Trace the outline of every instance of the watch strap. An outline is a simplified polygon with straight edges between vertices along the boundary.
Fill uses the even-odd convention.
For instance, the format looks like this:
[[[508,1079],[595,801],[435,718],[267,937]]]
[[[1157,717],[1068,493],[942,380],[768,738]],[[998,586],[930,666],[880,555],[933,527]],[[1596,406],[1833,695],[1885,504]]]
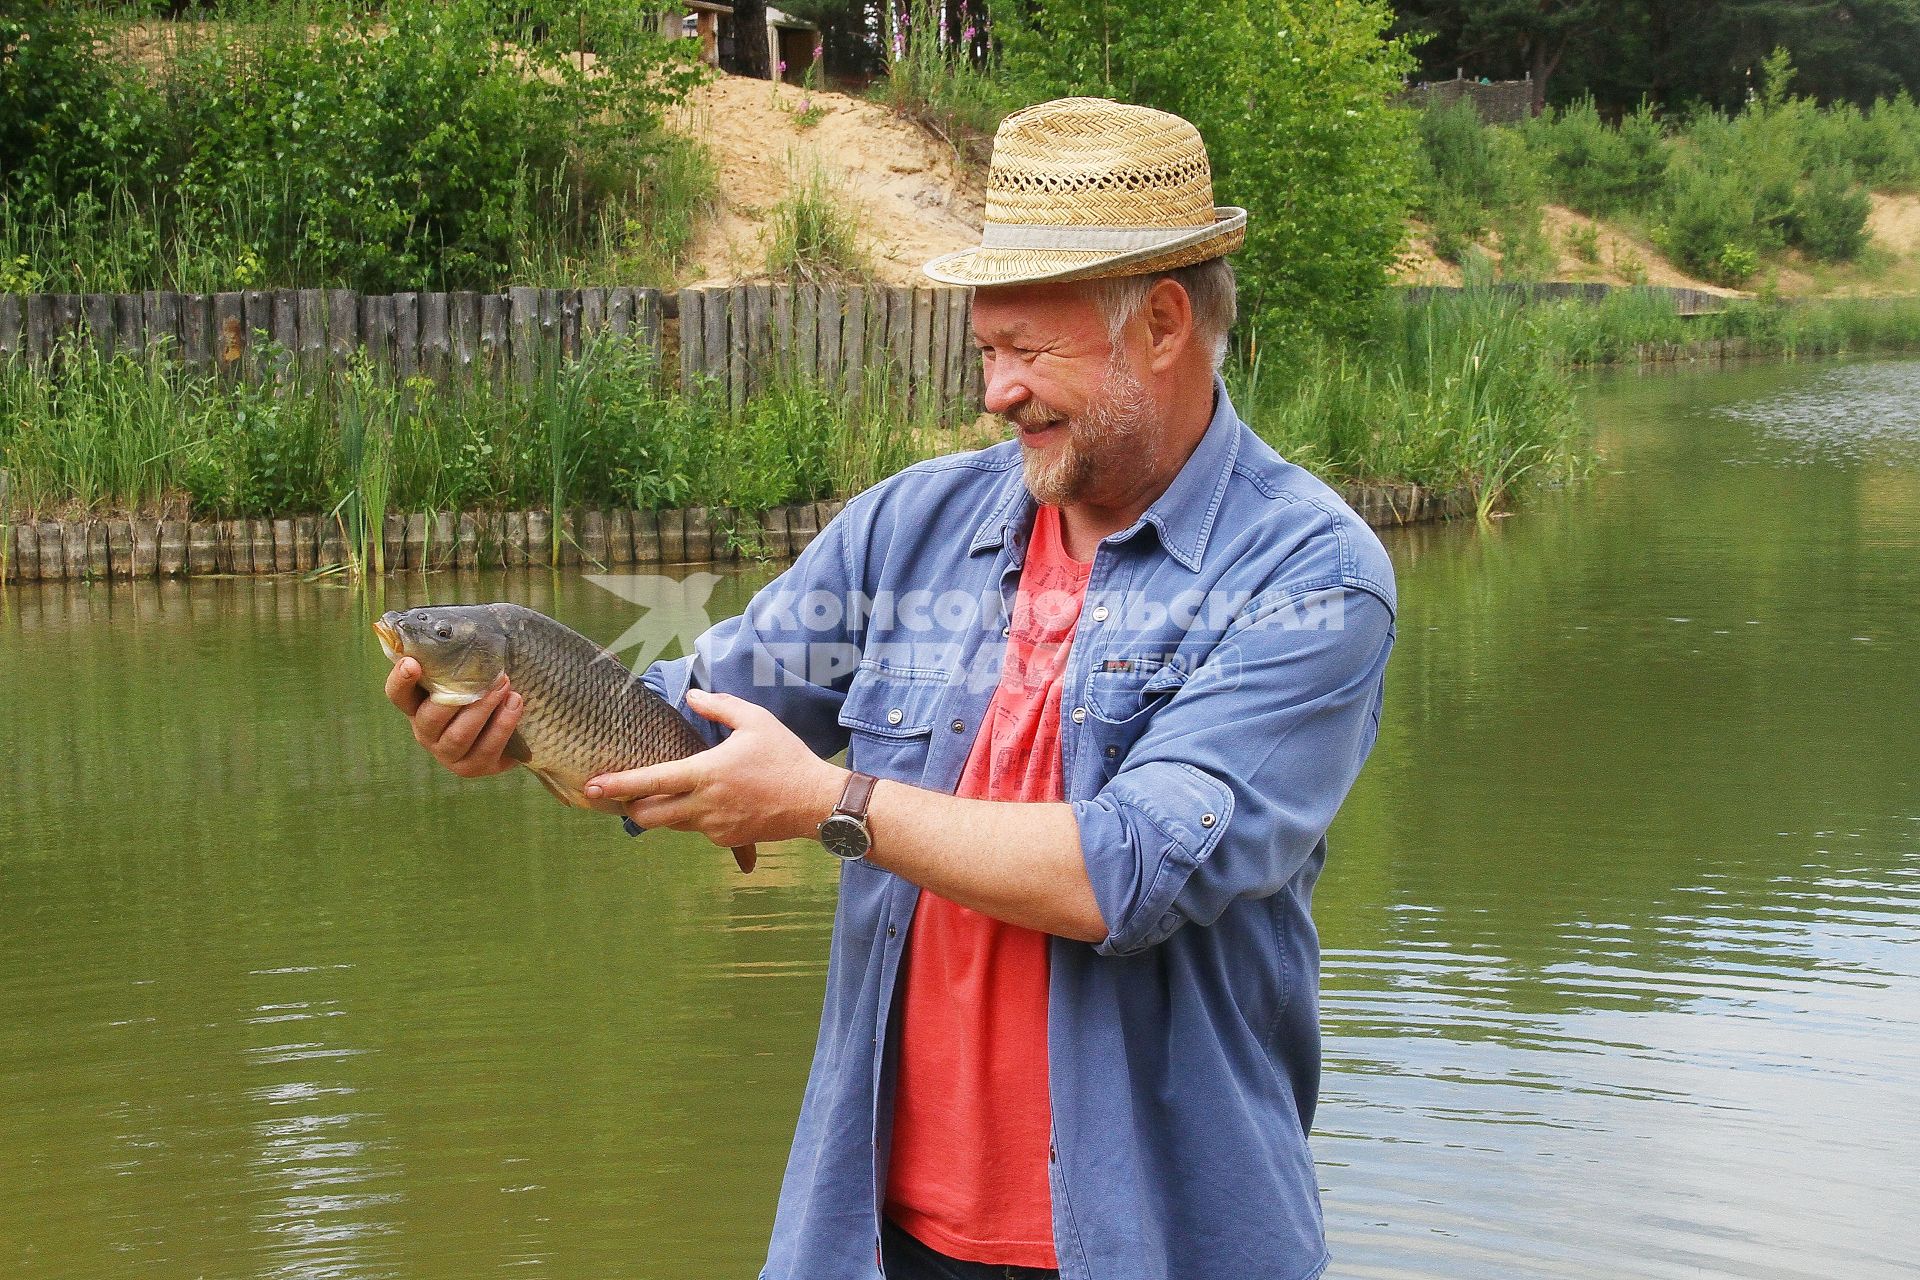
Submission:
[[[873,793],[878,780],[875,776],[855,772],[850,774],[834,813],[850,816],[865,822]]]

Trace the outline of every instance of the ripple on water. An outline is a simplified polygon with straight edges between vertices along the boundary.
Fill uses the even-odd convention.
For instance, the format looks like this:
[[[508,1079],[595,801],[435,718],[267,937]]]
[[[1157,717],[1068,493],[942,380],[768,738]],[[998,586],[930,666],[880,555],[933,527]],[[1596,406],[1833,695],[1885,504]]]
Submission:
[[[1715,407],[1713,413],[1758,427],[1764,440],[1780,448],[1779,461],[1873,463],[1896,466],[1920,461],[1920,360],[1846,364],[1827,369],[1791,392]]]

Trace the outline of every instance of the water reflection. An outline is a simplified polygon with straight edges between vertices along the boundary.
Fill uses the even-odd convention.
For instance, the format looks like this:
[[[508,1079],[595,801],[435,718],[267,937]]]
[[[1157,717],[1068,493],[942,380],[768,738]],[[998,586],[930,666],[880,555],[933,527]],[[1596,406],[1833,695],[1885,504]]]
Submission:
[[[1339,827],[1319,895],[1328,1073],[1316,1140],[1340,1276],[1892,1276],[1911,1266],[1901,1225],[1919,1194],[1912,1081],[1920,1072],[1920,741],[1914,603],[1920,596],[1920,458],[1904,444],[1920,416],[1920,364],[1870,363],[1611,381],[1591,393],[1605,455],[1591,482],[1489,527],[1423,528],[1394,536],[1404,601],[1381,744]],[[570,577],[533,574],[396,578],[368,596],[336,583],[55,584],[0,593],[0,903],[0,1270],[45,1276],[214,1275],[467,1277],[511,1267],[564,1276],[751,1274],[759,1262],[818,1014],[835,873],[814,847],[769,848],[749,879],[701,842],[660,832],[629,841],[605,818],[561,811],[524,776],[465,785],[434,770],[380,699],[371,616],[417,603],[515,598],[609,641],[635,621],[635,605]],[[734,613],[771,570],[751,569],[717,585],[713,614]]]

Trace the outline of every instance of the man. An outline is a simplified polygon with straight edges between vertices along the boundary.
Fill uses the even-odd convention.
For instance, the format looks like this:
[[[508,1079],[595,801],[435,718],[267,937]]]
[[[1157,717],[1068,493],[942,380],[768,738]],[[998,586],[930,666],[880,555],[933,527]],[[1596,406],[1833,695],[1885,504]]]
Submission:
[[[651,667],[649,683],[708,722],[715,748],[690,759],[597,780],[639,826],[698,831],[722,846],[815,836],[844,859],[820,1035],[763,1273],[777,1280],[1060,1275],[1085,1280],[1318,1276],[1327,1262],[1308,1135],[1318,1085],[1317,940],[1308,911],[1329,825],[1374,739],[1392,630],[1392,570],[1377,540],[1329,488],[1274,454],[1238,420],[1217,374],[1235,304],[1226,254],[1243,240],[1245,212],[1215,207],[1199,134],[1177,116],[1072,98],[1010,115],[995,141],[982,246],[928,264],[934,279],[971,285],[989,409],[1017,428],[1018,441],[917,465],[860,495],[741,616],[711,629],[688,658]],[[424,745],[458,774],[498,772],[519,704],[506,688],[461,712],[421,703],[414,664],[402,661],[387,686]]]

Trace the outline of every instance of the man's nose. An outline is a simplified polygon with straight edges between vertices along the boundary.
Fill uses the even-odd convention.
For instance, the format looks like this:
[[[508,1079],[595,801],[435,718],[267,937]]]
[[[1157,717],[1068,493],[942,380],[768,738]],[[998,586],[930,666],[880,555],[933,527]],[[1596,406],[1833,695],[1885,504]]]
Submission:
[[[1018,363],[1008,360],[984,361],[983,369],[985,385],[984,406],[989,413],[1003,415],[1030,398],[1031,394],[1020,375]]]

